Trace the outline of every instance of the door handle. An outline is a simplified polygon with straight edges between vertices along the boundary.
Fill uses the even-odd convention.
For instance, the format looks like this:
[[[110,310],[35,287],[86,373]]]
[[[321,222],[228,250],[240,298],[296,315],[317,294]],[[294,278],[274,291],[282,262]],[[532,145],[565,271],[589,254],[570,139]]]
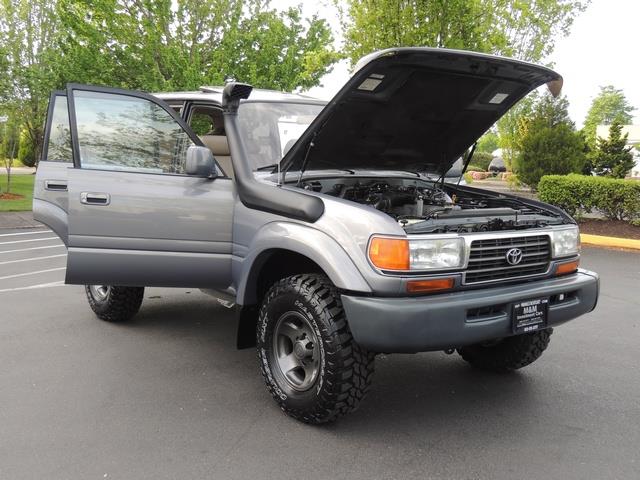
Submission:
[[[44,183],[45,190],[54,191],[67,191],[67,181],[65,180],[45,180]]]
[[[109,205],[110,201],[110,194],[105,193],[80,192],[80,201],[82,204],[93,205]]]

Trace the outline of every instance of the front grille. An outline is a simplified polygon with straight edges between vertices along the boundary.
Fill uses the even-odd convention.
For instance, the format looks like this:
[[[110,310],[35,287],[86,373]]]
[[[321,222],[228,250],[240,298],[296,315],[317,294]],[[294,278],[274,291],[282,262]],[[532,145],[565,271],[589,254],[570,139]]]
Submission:
[[[550,241],[548,235],[499,238],[494,238],[471,241],[469,264],[465,274],[465,284],[471,284],[484,282],[505,280],[542,274],[548,270],[550,258]],[[522,252],[522,261],[514,267],[507,262],[506,254],[511,248],[519,248]]]

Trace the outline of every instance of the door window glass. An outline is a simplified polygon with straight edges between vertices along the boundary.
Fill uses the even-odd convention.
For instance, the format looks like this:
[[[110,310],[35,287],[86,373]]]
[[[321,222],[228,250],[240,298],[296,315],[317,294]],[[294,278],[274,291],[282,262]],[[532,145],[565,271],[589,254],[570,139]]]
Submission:
[[[69,125],[69,119],[67,105],[67,100],[66,96],[59,96],[55,96],[50,128],[49,133],[46,161],[61,162],[72,162],[72,154],[71,139]]]
[[[209,135],[225,135],[223,114],[221,109],[212,107],[194,107],[190,116],[189,123],[190,126],[195,133],[200,136]]]
[[[193,143],[188,135],[174,118],[155,102],[142,98],[119,94],[84,91],[74,91],[74,98],[81,167],[86,168],[102,169],[148,173],[185,174],[184,167],[187,150]]]

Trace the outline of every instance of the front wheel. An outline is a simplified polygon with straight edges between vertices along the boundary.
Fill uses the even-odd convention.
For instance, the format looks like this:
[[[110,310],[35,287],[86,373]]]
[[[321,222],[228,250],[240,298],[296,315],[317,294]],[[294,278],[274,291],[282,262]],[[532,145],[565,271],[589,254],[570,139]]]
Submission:
[[[128,287],[97,285],[85,285],[85,291],[90,307],[100,319],[111,322],[123,322],[128,320],[134,316],[139,310],[143,300],[144,292],[144,287]]]
[[[374,369],[374,354],[359,346],[354,340],[349,329],[337,290],[326,276],[314,274],[305,274],[285,278],[273,285],[266,295],[261,307],[257,327],[257,349],[261,370],[268,389],[284,412],[301,421],[314,424],[326,423],[355,410],[369,389]]]
[[[532,363],[539,358],[548,346],[553,329],[549,328],[544,330],[514,336],[490,342],[463,347],[456,349],[462,358],[473,366],[485,370],[503,372],[519,369]]]

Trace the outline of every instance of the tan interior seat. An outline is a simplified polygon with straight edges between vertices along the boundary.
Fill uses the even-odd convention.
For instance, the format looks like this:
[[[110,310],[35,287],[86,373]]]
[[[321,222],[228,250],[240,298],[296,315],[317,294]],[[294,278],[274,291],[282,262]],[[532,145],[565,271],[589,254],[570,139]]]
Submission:
[[[226,174],[232,178],[234,178],[234,174],[227,137],[224,135],[203,135],[199,137],[206,146],[211,150],[214,156]]]

